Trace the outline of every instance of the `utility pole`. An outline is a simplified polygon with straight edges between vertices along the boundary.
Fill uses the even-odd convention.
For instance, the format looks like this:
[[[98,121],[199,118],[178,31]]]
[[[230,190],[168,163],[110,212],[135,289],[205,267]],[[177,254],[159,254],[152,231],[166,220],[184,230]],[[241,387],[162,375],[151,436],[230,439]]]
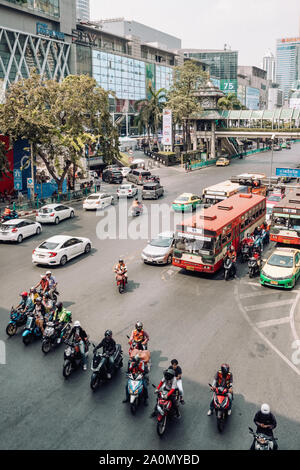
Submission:
[[[34,204],[35,196],[35,189],[34,172],[34,163],[33,150],[33,146],[32,142],[30,142],[31,156],[31,177],[32,181],[31,194],[31,199]]]

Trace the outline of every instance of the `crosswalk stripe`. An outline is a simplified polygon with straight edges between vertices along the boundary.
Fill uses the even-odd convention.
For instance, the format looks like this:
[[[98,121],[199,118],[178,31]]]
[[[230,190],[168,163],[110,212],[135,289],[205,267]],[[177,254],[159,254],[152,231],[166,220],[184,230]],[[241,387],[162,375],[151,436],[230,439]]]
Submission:
[[[248,298],[261,296],[274,295],[274,291],[264,291],[262,292],[253,292],[249,293],[241,294],[238,296],[242,299],[244,299]],[[289,292],[289,294],[299,294],[295,291],[291,291],[293,292]]]
[[[290,322],[290,317],[283,317],[283,318],[264,321],[256,323],[256,326],[259,328],[264,328],[277,325],[285,324]]]
[[[244,309],[248,312],[249,312],[257,310],[263,310],[269,308],[273,308],[290,305],[294,303],[294,299],[290,299],[292,300],[286,300],[261,304],[249,306],[244,306]]]

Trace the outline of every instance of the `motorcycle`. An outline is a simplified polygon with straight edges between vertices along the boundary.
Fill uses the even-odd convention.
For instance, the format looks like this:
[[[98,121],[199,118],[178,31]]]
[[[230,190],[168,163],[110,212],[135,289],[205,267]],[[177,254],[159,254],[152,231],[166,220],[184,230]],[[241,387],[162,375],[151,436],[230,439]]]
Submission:
[[[143,206],[140,204],[139,206],[133,207],[131,209],[131,215],[132,217],[136,217],[142,215],[143,213]]]
[[[50,296],[51,300],[56,304],[58,299],[59,293],[56,289],[55,289]],[[43,297],[44,294],[42,289],[41,289],[39,290],[38,291],[38,295],[41,297]],[[48,291],[47,291],[48,293],[50,292]]]
[[[67,337],[71,330],[71,325],[68,323],[61,327],[60,325],[56,325],[53,321],[47,322],[42,341],[42,345],[41,349],[44,354],[48,354],[51,349],[59,345],[65,337]]]
[[[94,353],[92,362],[91,369],[93,373],[91,379],[90,385],[92,390],[95,391],[98,387],[101,382],[108,380],[107,375],[107,368],[108,354],[100,353],[97,349]],[[116,350],[113,357],[114,361],[114,367],[113,371],[114,373],[123,366],[123,361],[121,345],[117,344],[116,346]],[[93,344],[93,345],[95,349],[95,345]]]
[[[264,451],[269,450],[274,450],[274,441],[276,441],[279,439],[272,437],[274,436],[269,436],[262,433],[255,433],[252,428],[249,427],[249,433],[253,435],[255,442],[254,450],[260,450]]]
[[[67,379],[71,374],[75,370],[82,364],[82,358],[79,346],[79,343],[75,341],[65,340],[64,342],[67,346],[64,353],[63,376]],[[88,341],[84,343],[85,347],[85,351],[84,353],[87,357],[88,355],[90,342]]]
[[[142,343],[144,342],[137,342],[133,340],[129,342],[130,347],[129,350],[129,356],[131,356],[132,351],[135,350],[139,350],[144,351],[148,349],[148,343],[144,344]],[[130,338],[127,334],[127,338],[130,339]]]
[[[116,271],[116,276],[117,286],[119,290],[120,295],[121,294],[125,291],[125,287],[127,282],[126,274],[120,271]]]
[[[156,407],[157,425],[157,434],[161,437],[165,434],[168,419],[175,416],[176,414],[175,410],[172,403],[171,399],[167,397],[169,391],[162,389],[158,391],[158,395]],[[179,404],[179,393],[177,388],[176,391],[176,396],[177,408]],[[152,385],[156,390],[156,387],[153,383]]]
[[[129,373],[128,375],[127,373],[128,381],[127,388],[128,390],[130,407],[131,411],[132,414],[135,415],[138,406],[144,394],[144,377],[142,373],[136,374]]]
[[[233,264],[232,260],[228,257],[227,256],[224,260],[224,278],[227,282],[233,275]]]
[[[6,334],[11,337],[15,335],[17,332],[18,327],[23,326],[26,324],[27,320],[27,313],[24,313],[20,310],[13,307],[11,308],[10,317],[10,321],[7,326],[6,329]]]
[[[247,243],[243,243],[241,249],[241,259],[242,263],[249,261],[250,256],[251,258],[251,253],[252,249],[251,245]]]
[[[217,427],[220,433],[224,430],[226,420],[227,420],[230,401],[228,395],[228,389],[223,387],[217,387],[213,388],[211,384],[209,384],[210,388],[214,391],[213,399],[214,409],[216,415],[217,421]]]
[[[23,343],[27,346],[28,345],[32,342],[34,338],[40,338],[42,337],[42,333],[40,329],[37,325],[36,323],[36,319],[34,314],[30,314],[27,316],[27,320],[25,328],[22,334]]]
[[[10,215],[2,215],[0,219],[0,223],[2,223],[13,219],[17,219],[19,217],[17,212],[13,210]]]
[[[260,265],[258,261],[260,259],[257,257],[253,256],[249,259],[248,263],[249,273],[249,277],[252,278],[255,276],[260,273]]]

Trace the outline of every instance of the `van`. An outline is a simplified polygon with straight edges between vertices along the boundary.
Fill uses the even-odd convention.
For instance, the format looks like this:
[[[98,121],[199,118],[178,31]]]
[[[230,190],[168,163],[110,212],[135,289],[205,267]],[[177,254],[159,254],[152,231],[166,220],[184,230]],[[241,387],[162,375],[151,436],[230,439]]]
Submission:
[[[133,169],[135,170],[131,170],[127,175],[127,180],[135,184],[142,185],[144,184],[144,179],[147,177],[151,176],[151,172],[146,170],[140,169]]]
[[[162,187],[160,183],[152,182],[148,182],[143,185],[142,195],[142,199],[157,199],[164,194],[164,190],[163,185]]]

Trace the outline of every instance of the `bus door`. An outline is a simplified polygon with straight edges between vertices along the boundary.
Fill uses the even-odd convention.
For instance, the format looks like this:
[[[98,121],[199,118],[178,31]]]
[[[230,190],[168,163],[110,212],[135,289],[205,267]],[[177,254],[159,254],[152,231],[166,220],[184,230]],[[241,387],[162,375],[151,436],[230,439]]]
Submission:
[[[240,246],[240,225],[238,225],[233,227],[232,242],[233,245],[236,251],[238,251]]]

